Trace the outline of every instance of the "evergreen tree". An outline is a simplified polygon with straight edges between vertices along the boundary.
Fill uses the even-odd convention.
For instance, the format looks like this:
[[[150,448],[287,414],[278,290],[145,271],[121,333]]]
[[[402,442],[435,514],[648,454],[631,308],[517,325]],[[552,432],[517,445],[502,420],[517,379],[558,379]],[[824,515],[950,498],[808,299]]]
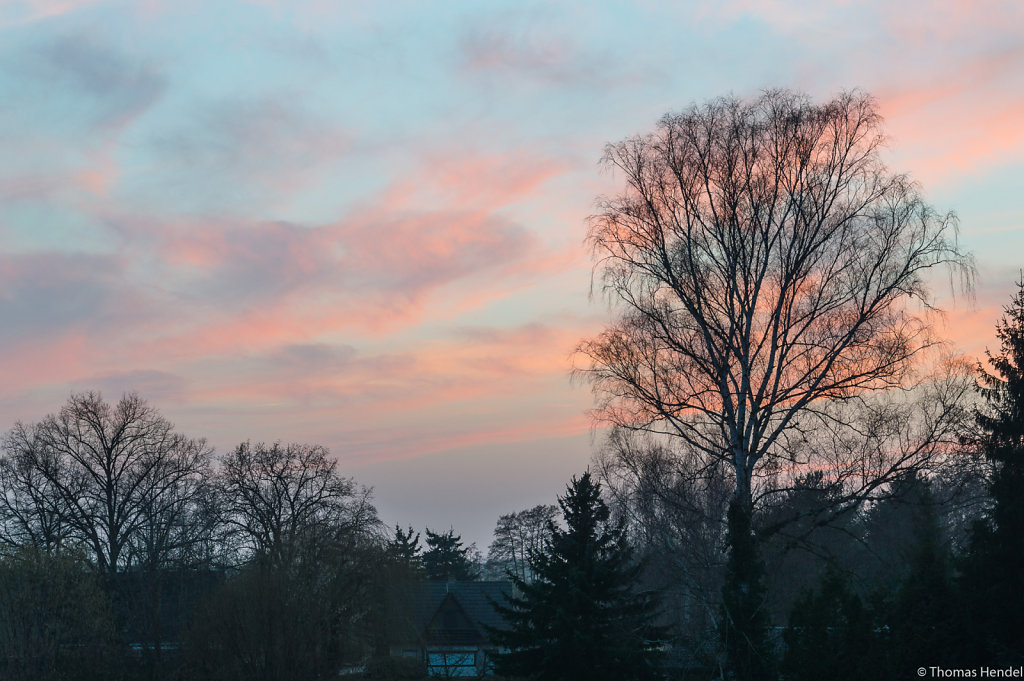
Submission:
[[[495,604],[506,620],[507,628],[491,631],[492,641],[508,651],[497,655],[496,666],[500,675],[529,676],[540,681],[626,681],[657,678],[656,649],[666,632],[653,624],[655,612],[651,594],[636,591],[641,567],[633,558],[621,525],[611,526],[609,509],[600,497],[600,485],[592,481],[589,471],[578,479],[574,477],[559,505],[566,525],[565,531],[549,521],[550,536],[540,551],[532,551],[528,561],[535,580],[528,582],[509,572],[517,592],[503,605]]]
[[[970,620],[970,627],[976,636],[971,642],[973,662],[989,664],[1021,664],[1024,660],[1024,581],[1020,572],[1024,564],[1024,279],[1018,283],[1018,291],[996,327],[1002,350],[997,354],[987,353],[993,374],[980,365],[981,389],[987,408],[978,412],[977,421],[982,433],[979,439],[980,450],[993,466],[994,471],[990,486],[993,505],[989,518],[975,527],[970,554],[964,562],[961,594]]]
[[[395,635],[392,629],[396,626],[392,614],[412,598],[417,584],[422,580],[424,573],[421,548],[419,544],[420,534],[409,527],[406,531],[396,524],[393,537],[387,541],[383,548],[380,564],[374,574],[372,583],[374,606],[369,615],[369,627],[372,633],[375,652],[379,660],[389,657],[390,644]]]
[[[387,543],[387,557],[393,565],[407,570],[411,573],[418,573],[422,568],[421,548],[419,544],[420,534],[414,532],[411,526],[404,531],[396,524],[394,538]]]
[[[743,681],[774,678],[775,660],[770,640],[766,590],[764,584],[764,566],[759,549],[759,544],[752,528],[750,510],[733,500],[728,509],[728,537],[729,551],[722,594],[723,599],[720,631],[730,677]]]
[[[785,681],[815,681],[823,679],[856,681],[872,677],[877,670],[876,664],[869,654],[874,648],[872,625],[869,613],[858,596],[851,590],[845,577],[833,564],[828,564],[817,592],[805,592],[797,601],[790,616],[789,625],[783,635],[786,646],[786,653],[781,665]]]
[[[463,547],[460,535],[455,535],[452,528],[446,533],[436,533],[427,528],[426,533],[426,543],[428,547],[422,556],[422,564],[428,580],[441,581],[464,581],[476,579],[477,573],[475,566],[469,557],[470,547]]]
[[[960,644],[962,626],[953,603],[952,567],[948,539],[941,523],[930,481],[922,476],[912,475],[902,484],[906,510],[909,514],[914,538],[912,543],[908,570],[895,595],[889,616],[891,643],[892,675],[898,677],[924,666],[938,665],[946,667],[955,666],[954,654]]]

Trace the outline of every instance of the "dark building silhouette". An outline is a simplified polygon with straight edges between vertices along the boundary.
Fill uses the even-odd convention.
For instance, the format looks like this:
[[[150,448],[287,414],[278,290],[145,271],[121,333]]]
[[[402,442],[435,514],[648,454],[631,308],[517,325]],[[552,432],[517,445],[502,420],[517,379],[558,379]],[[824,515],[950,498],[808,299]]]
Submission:
[[[458,676],[478,676],[489,671],[489,652],[493,649],[484,626],[501,628],[504,620],[492,605],[493,601],[501,604],[512,589],[512,583],[495,581],[465,581],[427,582],[411,584],[393,594],[389,604],[387,639],[389,654],[394,657],[411,658],[423,663],[431,674],[447,677]]]

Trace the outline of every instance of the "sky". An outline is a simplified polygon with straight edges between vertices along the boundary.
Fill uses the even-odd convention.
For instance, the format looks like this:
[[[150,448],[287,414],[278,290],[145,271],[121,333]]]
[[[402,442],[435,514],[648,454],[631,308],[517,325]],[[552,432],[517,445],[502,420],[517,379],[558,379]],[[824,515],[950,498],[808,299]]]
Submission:
[[[789,87],[822,100],[854,87],[875,95],[890,139],[884,160],[920,181],[929,202],[960,215],[960,245],[975,255],[978,274],[973,296],[954,296],[941,284],[935,294],[947,311],[943,329],[960,351],[976,357],[995,344],[993,329],[1024,262],[1024,3],[742,0],[737,2],[363,2],[280,0],[0,0],[0,429],[56,411],[72,391],[99,390],[110,400],[136,390],[188,435],[206,437],[222,454],[243,440],[317,443],[330,447],[342,473],[374,487],[380,516],[390,525],[453,529],[485,550],[498,515],[553,501],[573,473],[583,472],[600,441],[586,412],[594,404],[587,388],[570,381],[573,348],[614,315],[600,295],[591,295],[592,260],[583,239],[597,196],[619,192],[622,180],[599,165],[604,144],[651,130],[662,115],[720,95],[754,96],[764,88]]]

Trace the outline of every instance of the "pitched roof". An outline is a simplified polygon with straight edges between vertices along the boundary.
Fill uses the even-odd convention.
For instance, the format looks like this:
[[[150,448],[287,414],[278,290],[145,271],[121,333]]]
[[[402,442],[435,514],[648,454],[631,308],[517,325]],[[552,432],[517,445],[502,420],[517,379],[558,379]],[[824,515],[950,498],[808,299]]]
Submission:
[[[393,642],[421,641],[427,644],[472,645],[486,643],[487,635],[484,625],[498,628],[503,625],[503,617],[492,607],[491,602],[502,603],[512,590],[511,582],[437,582],[413,583],[394,599],[390,618],[389,637]]]

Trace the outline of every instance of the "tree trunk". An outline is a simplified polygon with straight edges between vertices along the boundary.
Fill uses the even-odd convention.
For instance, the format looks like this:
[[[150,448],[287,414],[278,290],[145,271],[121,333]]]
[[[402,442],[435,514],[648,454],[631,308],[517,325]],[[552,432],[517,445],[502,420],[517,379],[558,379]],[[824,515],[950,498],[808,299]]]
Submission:
[[[739,681],[765,681],[775,677],[775,652],[770,633],[765,590],[763,579],[764,570],[757,539],[752,528],[752,503],[748,488],[744,494],[739,490],[731,502],[728,513],[728,558],[726,578],[723,590],[722,638],[726,656],[726,664],[730,677]]]

